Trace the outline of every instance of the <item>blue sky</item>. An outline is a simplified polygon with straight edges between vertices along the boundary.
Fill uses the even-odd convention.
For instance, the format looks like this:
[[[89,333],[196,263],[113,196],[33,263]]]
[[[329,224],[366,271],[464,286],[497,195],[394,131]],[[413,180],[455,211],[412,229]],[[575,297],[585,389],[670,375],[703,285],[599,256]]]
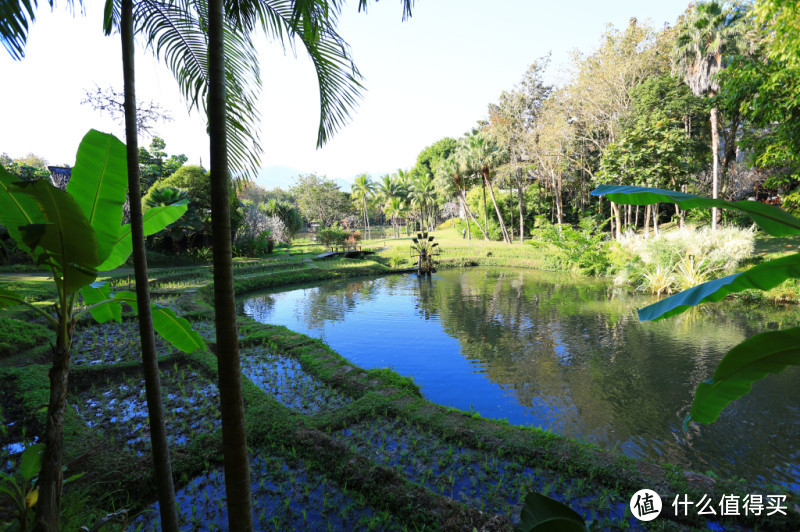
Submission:
[[[318,96],[313,68],[304,56],[284,55],[280,48],[265,41],[260,43],[262,75],[265,87],[261,107],[264,127],[261,135],[266,151],[262,161],[272,178],[268,184],[289,186],[294,171],[313,172],[348,181],[361,171],[377,175],[412,166],[420,150],[445,136],[459,137],[486,115],[487,107],[504,90],[511,89],[534,60],[552,51],[551,80],[563,81],[571,50],[591,53],[608,24],[623,28],[632,16],[660,27],[665,23],[673,24],[688,5],[687,0],[548,1],[534,0],[417,0],[412,19],[401,23],[400,1],[385,0],[371,5],[367,14],[357,12],[355,0],[347,4],[340,18],[340,32],[350,44],[355,62],[364,76],[367,91],[349,126],[342,130],[322,150],[315,149]],[[74,153],[83,134],[91,127],[121,135],[122,128],[81,103],[84,89],[113,85],[121,89],[120,36],[101,36],[102,1],[85,0],[85,15],[71,16],[61,3],[52,14],[44,7],[32,29],[25,59],[13,62],[4,50],[0,51],[1,101],[0,151],[16,157],[32,152],[47,158],[51,164],[74,163]],[[170,109],[175,120],[157,127],[158,134],[166,139],[168,153],[185,153],[191,162],[208,164],[208,142],[203,121],[197,113],[189,115],[170,73],[142,50],[137,57],[137,97],[141,100],[155,100]]]

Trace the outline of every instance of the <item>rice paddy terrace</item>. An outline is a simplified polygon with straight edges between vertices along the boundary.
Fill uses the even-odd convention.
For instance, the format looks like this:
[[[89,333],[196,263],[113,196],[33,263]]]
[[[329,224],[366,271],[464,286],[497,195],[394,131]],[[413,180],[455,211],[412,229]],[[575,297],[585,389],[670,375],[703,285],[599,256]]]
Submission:
[[[241,315],[239,328],[256,525],[259,530],[512,530],[526,493],[538,491],[566,503],[605,529],[639,528],[628,507],[631,494],[646,486],[666,496],[682,493],[695,498],[757,490],[741,480],[718,479],[641,459],[633,459],[539,429],[484,418],[475,412],[438,405],[424,398],[414,381],[390,369],[363,369],[341,356],[320,340]],[[129,509],[127,527],[132,530],[159,529],[146,410],[135,317],[126,314],[122,323],[95,324],[88,321],[76,325],[65,437],[66,474],[87,473],[65,489],[65,506],[76,496],[95,518],[122,508]],[[180,515],[188,530],[216,530],[226,526],[214,332],[210,274],[207,268],[185,268],[152,272],[153,299],[172,307],[189,320],[207,343],[206,351],[185,354],[159,342],[159,361]],[[0,434],[3,469],[12,470],[22,448],[39,438],[44,423],[40,405],[47,403],[50,332],[17,312],[0,329],[6,343],[0,344],[0,402],[6,430]],[[298,256],[239,264],[235,288],[239,296],[261,289],[322,280],[382,275],[389,269],[375,262],[343,259],[319,264]],[[796,513],[784,518],[744,515],[710,519],[696,515],[677,515],[667,503],[659,519],[651,523],[660,529],[747,528],[794,529]],[[125,273],[113,281],[127,289],[130,281]],[[46,301],[46,293],[31,292],[31,301]]]

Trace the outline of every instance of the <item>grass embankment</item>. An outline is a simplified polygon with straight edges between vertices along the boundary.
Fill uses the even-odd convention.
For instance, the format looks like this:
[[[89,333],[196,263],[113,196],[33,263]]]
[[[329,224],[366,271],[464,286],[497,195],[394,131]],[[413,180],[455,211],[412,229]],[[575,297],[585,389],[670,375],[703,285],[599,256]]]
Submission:
[[[318,340],[243,317],[239,318],[248,435],[251,453],[257,522],[260,529],[386,529],[509,530],[524,494],[535,489],[561,500],[610,527],[629,527],[628,498],[641,487],[655,489],[665,497],[684,492],[697,501],[704,493],[717,500],[725,493],[751,493],[753,488],[632,459],[544,431],[513,426],[425,401],[414,382],[388,369],[365,370],[352,364]],[[67,474],[84,471],[86,475],[66,489],[65,529],[74,529],[111,510],[125,507],[137,512],[155,500],[135,322],[130,315],[123,324],[77,325],[65,439]],[[208,350],[187,355],[159,344],[174,473],[179,491],[183,521],[212,528],[221,517],[221,436],[216,408],[216,366],[210,272],[204,266],[152,272],[153,297],[177,308],[207,340]],[[1,440],[1,447],[41,434],[48,389],[47,342],[40,336],[36,347],[0,358],[0,391],[4,417],[15,422]],[[235,287],[238,295],[255,290],[319,280],[384,274],[388,268],[376,262],[352,260],[313,261],[306,255],[237,263]],[[518,265],[537,261],[528,247],[436,236],[446,253],[442,266],[462,263]],[[652,524],[661,529],[703,528],[706,522],[695,516],[674,516],[667,499],[662,516]],[[737,516],[722,521],[734,525],[774,529],[791,526],[772,517]],[[389,262],[393,256],[407,257],[406,241],[387,242],[378,259]],[[21,277],[14,280],[15,288],[25,287],[30,278]],[[128,289],[126,272],[113,280]],[[152,525],[152,515],[141,518],[141,525]],[[7,337],[21,334],[16,323]]]

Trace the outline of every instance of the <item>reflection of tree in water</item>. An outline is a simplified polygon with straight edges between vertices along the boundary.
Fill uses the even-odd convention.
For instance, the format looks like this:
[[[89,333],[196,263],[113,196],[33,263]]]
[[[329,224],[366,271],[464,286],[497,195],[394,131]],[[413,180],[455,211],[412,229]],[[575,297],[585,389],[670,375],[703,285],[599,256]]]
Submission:
[[[605,286],[565,281],[552,283],[528,272],[499,272],[475,270],[453,274],[453,283],[440,283],[430,304],[438,310],[445,331],[460,342],[464,356],[482,366],[489,378],[514,394],[520,404],[530,406],[529,412],[545,424],[565,434],[600,443],[622,443],[640,436],[657,433],[661,439],[680,423],[697,384],[710,377],[719,359],[731,347],[753,333],[754,325],[722,308],[707,307],[699,314],[653,323],[639,324],[634,311],[642,300],[623,296]],[[679,455],[676,460],[687,464],[688,458]]]
[[[416,296],[414,306],[416,313],[425,320],[429,320],[438,314],[438,308],[436,302],[433,278],[427,275],[417,275],[414,287]]]
[[[250,297],[247,301],[237,304],[237,313],[246,313],[258,322],[269,323],[269,318],[274,312],[276,301],[275,295],[271,294],[264,294],[256,296]]]

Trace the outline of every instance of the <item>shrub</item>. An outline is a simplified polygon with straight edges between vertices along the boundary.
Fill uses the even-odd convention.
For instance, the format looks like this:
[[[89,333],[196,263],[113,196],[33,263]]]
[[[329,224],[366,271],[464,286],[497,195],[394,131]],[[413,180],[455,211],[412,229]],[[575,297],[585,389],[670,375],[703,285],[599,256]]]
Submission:
[[[531,245],[538,247],[547,253],[544,257],[546,268],[572,270],[595,275],[607,274],[611,267],[610,250],[609,242],[605,240],[602,233],[594,229],[595,223],[592,218],[583,219],[578,229],[565,225],[558,226],[550,224],[544,217],[538,217],[535,222],[539,228],[531,234]]]
[[[456,217],[457,218],[450,218],[446,220],[437,226],[437,230],[442,230],[446,229],[455,228],[458,223],[461,222],[461,219]]]

